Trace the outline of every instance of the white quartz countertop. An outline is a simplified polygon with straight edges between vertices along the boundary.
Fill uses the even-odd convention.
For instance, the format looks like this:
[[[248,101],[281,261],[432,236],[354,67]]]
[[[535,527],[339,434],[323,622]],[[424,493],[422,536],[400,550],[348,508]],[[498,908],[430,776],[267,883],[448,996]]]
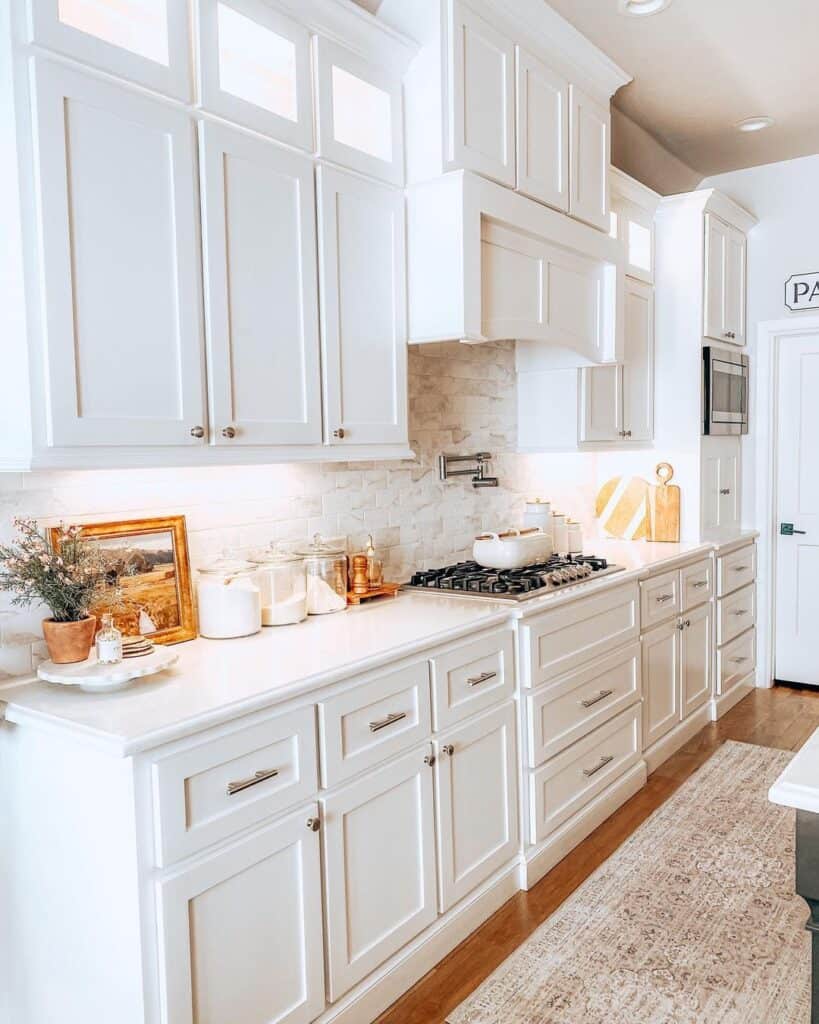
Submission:
[[[121,756],[127,756],[191,734],[243,714],[262,709],[428,649],[520,617],[540,613],[591,594],[709,555],[715,548],[721,551],[752,541],[756,535],[749,532],[716,544],[711,542],[674,544],[604,541],[590,542],[589,550],[623,567],[623,571],[518,604],[402,592],[395,598],[377,600],[339,613],[312,617],[298,625],[266,628],[253,637],[231,640],[196,640],[176,646],[180,659],[174,667],[155,676],[135,681],[129,688],[112,693],[94,694],[46,683],[25,681],[0,690],[0,701],[6,701],[6,721],[61,730],[104,747]]]
[[[819,729],[817,729],[805,744],[797,753],[769,790],[769,800],[777,804],[801,810],[819,813]]]

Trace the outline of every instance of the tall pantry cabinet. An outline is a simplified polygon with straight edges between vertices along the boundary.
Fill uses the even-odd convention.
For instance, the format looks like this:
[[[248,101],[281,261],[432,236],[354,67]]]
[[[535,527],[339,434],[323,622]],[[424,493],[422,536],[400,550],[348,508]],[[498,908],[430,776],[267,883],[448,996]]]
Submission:
[[[319,2],[262,4],[248,0],[196,0],[191,26],[182,2],[162,6],[137,1],[119,10],[35,1],[30,25],[16,4],[10,32],[0,32],[4,73],[0,122],[21,188],[4,189],[3,212],[20,227],[10,257],[25,265],[25,280],[8,296],[14,354],[1,387],[6,408],[0,468],[113,466],[407,456],[403,119],[401,75],[414,51],[413,44],[369,18]]]

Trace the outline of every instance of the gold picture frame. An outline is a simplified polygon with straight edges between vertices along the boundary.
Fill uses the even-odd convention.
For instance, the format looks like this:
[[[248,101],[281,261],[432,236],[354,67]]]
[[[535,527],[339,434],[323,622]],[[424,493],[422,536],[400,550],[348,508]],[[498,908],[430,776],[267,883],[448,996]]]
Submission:
[[[111,596],[103,596],[90,610],[95,614],[112,613],[116,626],[126,635],[143,635],[158,644],[175,644],[196,638],[197,632],[192,592],[185,516],[180,516],[81,524],[82,537],[98,543],[111,557]],[[59,545],[60,527],[52,527],[49,532],[52,548]]]

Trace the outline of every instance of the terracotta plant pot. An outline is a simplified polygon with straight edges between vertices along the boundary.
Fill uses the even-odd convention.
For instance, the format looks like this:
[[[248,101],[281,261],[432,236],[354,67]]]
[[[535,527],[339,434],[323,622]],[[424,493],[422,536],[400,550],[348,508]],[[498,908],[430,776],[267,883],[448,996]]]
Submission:
[[[96,616],[90,615],[83,619],[73,622],[58,622],[53,619],[45,619],[42,623],[43,633],[51,659],[56,664],[67,664],[81,662],[88,658],[95,635],[96,623]]]

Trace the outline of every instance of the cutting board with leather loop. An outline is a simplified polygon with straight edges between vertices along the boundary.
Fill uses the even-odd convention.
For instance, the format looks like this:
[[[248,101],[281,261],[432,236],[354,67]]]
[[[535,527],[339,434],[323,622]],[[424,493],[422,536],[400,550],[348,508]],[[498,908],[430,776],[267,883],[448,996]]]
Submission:
[[[657,465],[655,472],[659,484],[651,487],[649,499],[650,511],[650,537],[653,541],[664,542],[680,542],[680,518],[681,494],[679,486],[670,483],[675,471],[670,463],[662,462]]]

